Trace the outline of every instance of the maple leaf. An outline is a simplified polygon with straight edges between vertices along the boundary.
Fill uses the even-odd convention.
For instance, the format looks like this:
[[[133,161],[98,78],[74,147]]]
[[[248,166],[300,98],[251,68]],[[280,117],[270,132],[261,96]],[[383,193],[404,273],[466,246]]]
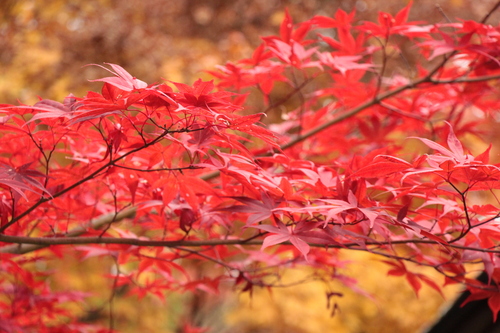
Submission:
[[[277,221],[277,227],[269,225],[256,225],[251,227],[259,229],[264,230],[272,234],[272,235],[266,237],[263,242],[262,249],[264,249],[270,246],[289,241],[307,258],[307,254],[308,254],[310,250],[310,246],[299,236],[295,233],[292,227],[288,227],[280,221]]]
[[[323,223],[325,227],[329,222],[340,213],[352,210],[361,212],[370,222],[370,228],[373,228],[375,221],[380,213],[374,212],[372,208],[366,208],[360,207],[354,194],[349,189],[348,197],[348,201],[336,199],[318,199],[317,202],[326,204],[319,204],[306,207],[287,207],[279,208],[284,211],[312,214],[319,213],[325,215],[324,221]]]
[[[387,275],[398,276],[405,276],[408,281],[418,297],[419,290],[421,289],[422,285],[421,281],[440,293],[444,297],[441,291],[441,289],[433,280],[426,276],[422,274],[418,273],[414,273],[408,270],[405,265],[403,261],[390,262],[392,261],[381,260],[385,263],[389,265],[393,268],[388,271]]]
[[[427,156],[427,160],[431,168],[426,168],[412,169],[403,176],[402,180],[411,175],[424,174],[424,173],[441,172],[446,164],[445,162],[450,162],[452,168],[456,166],[472,166],[475,159],[472,155],[465,154],[462,146],[455,134],[451,125],[447,123],[450,129],[447,141],[449,149],[435,142],[425,138],[413,137],[421,141],[429,147],[441,153],[443,155],[436,155],[436,154]]]
[[[222,211],[249,213],[250,215],[247,220],[247,226],[253,225],[266,219],[272,216],[277,211],[275,210],[279,205],[280,203],[272,198],[264,192],[261,192],[261,200],[254,199],[245,197],[230,197],[238,201],[243,204],[220,209]]]
[[[115,100],[114,98],[109,99],[102,95],[94,92],[89,92],[85,98],[80,101],[81,105],[72,115],[70,123],[74,124],[93,119],[101,118],[113,114],[122,114],[132,105],[143,99],[151,93],[151,90],[145,90],[140,93],[136,93],[126,94]]]
[[[171,135],[166,136],[171,140],[177,142],[182,145],[182,147],[189,151],[190,155],[193,156],[198,153],[202,155],[206,155],[208,149],[218,142],[215,137],[216,133],[212,127],[205,128],[201,128],[196,125],[193,128],[194,132],[190,133],[181,133],[179,140]]]
[[[275,56],[282,61],[288,64],[297,63],[297,59],[294,59],[292,49],[292,45],[289,44],[278,39],[272,37],[268,37],[265,41],[266,41],[268,47]]]
[[[38,102],[31,107],[25,107],[37,111],[41,111],[44,113],[37,113],[25,124],[27,124],[38,119],[49,118],[59,118],[61,117],[71,119],[75,111],[79,109],[83,105],[71,94],[66,97],[62,103],[55,101],[45,99]]]
[[[280,36],[282,40],[287,44],[290,40],[292,34],[293,28],[293,21],[289,13],[288,9],[285,9],[285,15],[283,20],[280,26]]]
[[[23,191],[24,190],[34,191],[31,188],[22,182],[15,180],[13,180],[9,171],[9,169],[5,169],[7,170],[1,170],[0,173],[0,184],[6,185],[7,186],[23,197],[27,200],[27,198]]]
[[[306,21],[299,24],[298,25],[297,29],[294,30],[294,25],[293,20],[289,13],[288,8],[285,8],[285,13],[283,20],[280,25],[280,36],[271,38],[279,39],[286,43],[290,43],[294,41],[298,42],[302,42],[307,33],[310,29],[313,24],[314,23],[310,21]]]
[[[340,8],[335,14],[334,18],[318,15],[313,17],[311,20],[313,24],[318,26],[321,28],[347,28],[351,27],[356,13],[354,10],[349,14]]]
[[[341,55],[348,55],[355,56],[361,54],[370,53],[376,49],[374,49],[371,51],[365,47],[366,38],[364,33],[360,33],[355,39],[350,30],[343,28],[339,28],[338,31],[339,41],[338,41],[331,37],[319,34],[318,36],[331,47],[336,50],[335,53],[339,53]]]
[[[27,198],[23,191],[24,190],[30,190],[28,191],[36,192],[33,187],[42,191],[50,195],[49,191],[37,180],[32,177],[41,177],[45,178],[46,176],[38,171],[28,168],[33,163],[28,163],[16,168],[13,168],[7,165],[0,165],[0,184],[4,184],[13,190],[27,200]]]
[[[215,109],[236,110],[240,108],[232,103],[229,98],[235,94],[225,91],[218,91],[212,92],[215,87],[213,80],[209,81],[204,81],[200,79],[194,82],[192,87],[183,83],[171,82],[178,88],[179,92],[176,96],[178,97],[177,101],[187,107],[192,106],[202,108],[209,111],[217,117],[220,117],[228,121],[229,119],[225,114],[215,112]]]
[[[413,165],[401,159],[392,156],[382,155],[377,155],[372,162],[368,165],[354,172],[350,177],[356,177],[377,178],[389,175],[395,173],[404,171],[412,167]]]
[[[429,205],[442,205],[443,209],[442,215],[446,215],[450,212],[455,211],[460,212],[460,208],[456,201],[443,198],[437,198],[433,199],[428,200],[420,206],[417,210]]]
[[[8,221],[8,217],[12,212],[12,204],[11,202],[7,200],[5,196],[0,197],[0,227],[4,226]],[[0,184],[2,184],[1,176],[1,172],[0,175]]]
[[[270,52],[269,51],[265,51],[265,44],[261,43],[254,51],[251,58],[247,59],[243,59],[239,61],[239,63],[244,64],[251,65],[255,66],[268,59],[272,56]]]
[[[470,302],[483,299],[487,299],[487,303],[493,314],[493,321],[496,322],[498,316],[498,312],[500,312],[500,291],[499,287],[495,284],[484,284],[476,280],[470,280],[469,278],[467,290],[471,293],[464,301],[461,305],[462,306]],[[496,274],[498,275],[497,270],[496,269]]]
[[[447,34],[441,31],[437,32],[442,36],[443,40],[434,40],[434,39],[421,43],[422,46],[429,46],[432,52],[428,59],[431,60],[438,56],[460,50],[476,52],[482,55],[487,55],[488,53],[484,46],[471,44],[471,39],[475,33],[474,31],[467,33],[460,37],[458,41],[455,40],[453,35]],[[450,24],[448,26],[458,27],[456,24]],[[495,57],[491,57],[494,61],[498,63]],[[441,25],[444,27],[447,25]]]
[[[108,63],[104,63],[110,66],[112,70],[100,65],[96,64],[90,64],[92,65],[100,67],[111,73],[117,77],[107,77],[100,79],[89,80],[90,82],[94,82],[99,81],[108,83],[124,91],[131,91],[146,88],[148,85],[144,82],[135,78],[119,65]]]
[[[402,9],[394,16],[384,12],[379,12],[378,17],[378,24],[371,22],[365,22],[357,28],[373,35],[387,38],[392,34],[400,34],[409,37],[427,37],[431,26],[426,27],[422,32],[414,28],[419,22],[407,22],[409,12],[412,6],[412,1],[410,1],[407,6]]]
[[[362,56],[335,56],[328,52],[317,53],[321,63],[325,65],[336,69],[340,71],[342,75],[346,76],[345,75],[348,70],[360,69],[361,70],[366,70],[370,69],[374,67],[374,65],[367,63],[361,63],[355,62],[362,58]]]
[[[179,196],[171,201],[168,206],[179,218],[179,225],[181,230],[187,233],[191,229],[193,224],[198,218],[198,214],[188,202],[186,202],[185,198]]]

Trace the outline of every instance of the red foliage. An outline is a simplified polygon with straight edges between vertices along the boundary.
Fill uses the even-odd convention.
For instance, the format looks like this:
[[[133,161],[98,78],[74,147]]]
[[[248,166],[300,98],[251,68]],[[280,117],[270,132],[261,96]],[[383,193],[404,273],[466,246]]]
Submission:
[[[83,99],[70,95],[61,103],[44,99],[32,106],[1,105],[0,127],[0,242],[1,264],[0,330],[17,333],[36,327],[49,332],[62,325],[80,332],[95,329],[78,323],[60,304],[82,301],[85,295],[74,291],[51,293],[46,278],[37,274],[28,263],[52,259],[48,256],[27,258],[22,254],[49,247],[54,255],[109,256],[116,258],[115,288],[128,284],[131,295],[162,294],[170,290],[217,292],[220,281],[229,280],[246,292],[255,287],[272,287],[266,278],[281,266],[310,265],[344,281],[334,270],[341,265],[337,249],[363,250],[385,257],[391,275],[404,276],[417,293],[423,282],[439,291],[439,286],[423,274],[409,271],[405,261],[435,268],[451,282],[469,285],[473,299],[486,298],[495,314],[499,311],[499,203],[494,191],[500,188],[500,165],[489,163],[490,150],[499,149],[493,144],[483,153],[474,157],[460,140],[466,135],[480,142],[492,137],[498,120],[500,65],[500,27],[469,21],[450,24],[407,22],[410,5],[394,16],[380,12],[378,23],[357,22],[353,13],[337,12],[333,18],[318,16],[296,25],[287,12],[278,36],[265,37],[251,58],[221,66],[213,73],[218,82],[196,81],[192,87],[181,83],[147,85],[117,65],[109,64],[113,76],[95,80],[104,82],[101,93],[89,92]],[[421,57],[418,69],[399,67],[392,63],[405,54],[393,40],[406,40]],[[466,264],[475,264],[489,273],[492,287],[479,286],[466,278]],[[192,276],[179,260],[211,263],[214,267],[204,276]],[[244,97],[249,94],[267,103],[266,111],[250,115]],[[280,110],[283,120],[265,127],[259,121],[263,115]],[[490,202],[474,201],[473,190],[490,193]],[[137,270],[122,272],[119,266],[138,260]],[[277,84],[287,92],[276,98]],[[146,283],[139,279],[145,272],[151,273]]]

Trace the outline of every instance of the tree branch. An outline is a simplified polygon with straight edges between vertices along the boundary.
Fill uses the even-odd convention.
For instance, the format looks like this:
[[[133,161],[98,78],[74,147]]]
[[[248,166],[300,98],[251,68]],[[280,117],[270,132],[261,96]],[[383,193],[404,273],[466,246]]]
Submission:
[[[64,238],[44,237],[37,238],[33,237],[11,236],[0,234],[0,242],[15,243],[14,245],[5,246],[0,248],[0,253],[5,253],[24,254],[53,245],[49,240],[56,241],[54,240],[71,239],[84,239],[79,236],[85,233],[90,229],[99,229],[108,224],[122,220],[127,218],[131,218],[135,216],[137,210],[136,206],[131,208],[128,208],[117,213],[110,213],[102,215],[95,219],[91,220],[87,226],[79,226],[74,228],[67,233]],[[30,241],[35,239],[39,239],[39,241]],[[25,240],[19,241],[21,238]]]
[[[66,236],[60,237],[36,237],[12,236],[0,234],[0,242],[20,244],[0,248],[0,253],[7,253],[22,254],[47,247],[53,245],[70,245],[99,244],[130,245],[148,247],[170,247],[174,248],[183,247],[220,246],[235,245],[262,245],[264,240],[246,239],[222,239],[200,240],[176,240],[172,241],[158,240],[151,240],[135,238],[93,237],[80,237],[74,236],[78,233],[83,234],[87,229],[83,228],[76,228]],[[381,242],[366,242],[365,245],[370,246],[377,246],[409,244],[437,244],[443,247],[443,244],[427,239],[408,239],[404,240]],[[311,247],[366,250],[366,248],[359,248],[359,243],[347,243],[325,246],[325,244],[312,243],[308,243]],[[464,246],[452,244],[446,245],[451,248],[489,253],[500,253],[500,249],[491,248],[487,249]],[[135,212],[134,208],[120,213],[113,221],[117,221],[120,218],[132,217]],[[94,221],[95,225],[111,223],[110,220],[114,214],[110,214],[102,218]],[[284,242],[280,244],[294,246],[289,242]]]
[[[362,111],[406,90],[415,88],[419,85],[426,83],[441,84],[461,83],[472,82],[479,82],[500,79],[500,75],[495,75],[467,78],[469,77],[462,77],[454,79],[433,79],[432,77],[441,66],[438,66],[426,76],[420,79],[402,86],[378,95],[369,101],[360,105],[332,120],[321,125],[299,136],[293,140],[279,147],[283,150],[287,149],[306,139],[307,139],[344,120],[354,116]]]

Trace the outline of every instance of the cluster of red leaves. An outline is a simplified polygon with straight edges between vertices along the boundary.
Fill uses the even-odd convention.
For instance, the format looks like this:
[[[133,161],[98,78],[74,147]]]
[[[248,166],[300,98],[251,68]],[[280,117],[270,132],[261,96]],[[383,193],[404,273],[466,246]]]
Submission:
[[[500,28],[476,22],[431,25],[407,21],[410,5],[394,16],[381,12],[378,22],[356,22],[354,13],[337,12],[333,17],[318,16],[296,25],[287,12],[278,36],[265,37],[251,58],[227,64],[212,72],[218,83],[197,81],[192,87],[181,83],[149,85],[110,63],[112,76],[97,80],[104,82],[101,93],[89,92],[83,99],[70,95],[61,103],[44,99],[32,106],[2,105],[0,171],[0,236],[2,259],[0,317],[6,331],[17,332],[32,326],[57,327],[53,319],[78,322],[57,305],[84,297],[76,292],[49,293],[50,277],[35,276],[23,253],[49,246],[51,255],[111,256],[116,259],[115,287],[128,286],[131,294],[164,296],[166,290],[216,292],[220,283],[229,281],[249,292],[256,286],[273,287],[268,276],[279,273],[280,268],[306,264],[319,269],[325,281],[334,279],[351,284],[352,280],[340,274],[339,249],[356,249],[381,255],[391,268],[388,274],[405,276],[417,293],[423,282],[439,291],[440,286],[424,275],[410,270],[404,262],[433,267],[446,277],[446,283],[464,283],[473,291],[473,299],[488,298],[495,313],[500,309],[498,291],[499,202],[494,191],[500,188],[500,166],[488,162],[491,146],[475,157],[464,149],[458,137],[473,137],[476,142],[486,139],[499,118]],[[412,52],[420,52],[420,62],[416,69],[391,65],[405,54],[398,46],[402,39],[413,45]],[[490,273],[492,286],[473,283],[466,278],[466,264],[474,264]],[[214,268],[201,277],[191,272],[190,260],[211,263]],[[259,121],[264,113],[270,113],[281,110],[282,120],[265,128]],[[254,113],[245,100],[262,100],[266,110]],[[490,193],[491,203],[478,201],[475,193]],[[126,212],[135,214],[131,220],[120,222]],[[39,309],[36,316],[23,303]],[[287,93],[276,97],[277,85]],[[48,260],[48,255],[31,261]]]

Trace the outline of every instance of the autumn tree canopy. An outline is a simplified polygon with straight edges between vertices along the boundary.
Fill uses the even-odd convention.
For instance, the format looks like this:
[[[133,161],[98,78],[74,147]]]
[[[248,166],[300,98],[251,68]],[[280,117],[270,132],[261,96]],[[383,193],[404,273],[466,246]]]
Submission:
[[[499,121],[500,27],[488,24],[488,17],[500,6],[499,2],[480,22],[464,21],[436,24],[407,21],[411,4],[394,15],[380,13],[377,22],[358,21],[354,12],[337,11],[333,17],[318,16],[297,24],[287,12],[277,36],[265,36],[250,58],[227,63],[210,72],[215,81],[198,80],[192,85],[170,81],[146,83],[116,64],[98,65],[107,76],[95,80],[103,86],[100,92],[89,92],[83,97],[68,95],[62,102],[43,99],[33,105],[0,105],[0,192],[0,307],[0,329],[7,332],[104,332],[114,328],[85,324],[72,314],[71,304],[84,303],[87,295],[77,290],[52,292],[42,264],[68,254],[81,261],[93,257],[112,257],[116,266],[110,278],[116,291],[126,285],[128,294],[165,296],[165,292],[216,291],[221,283],[230,284],[240,293],[279,285],[283,268],[314,267],[316,279],[341,282],[355,289],[354,281],[339,271],[346,264],[339,256],[340,251],[366,251],[380,256],[388,266],[388,274],[403,277],[418,294],[423,283],[439,291],[442,286],[413,267],[417,265],[431,267],[444,276],[446,284],[462,284],[472,292],[470,300],[487,298],[495,317],[500,309],[499,210],[500,169],[495,131]],[[467,274],[486,270],[490,283],[480,283]],[[202,276],[191,273],[187,266],[202,263],[209,267]],[[325,290],[333,313],[337,291]],[[409,49],[418,60],[415,66],[406,60]]]

